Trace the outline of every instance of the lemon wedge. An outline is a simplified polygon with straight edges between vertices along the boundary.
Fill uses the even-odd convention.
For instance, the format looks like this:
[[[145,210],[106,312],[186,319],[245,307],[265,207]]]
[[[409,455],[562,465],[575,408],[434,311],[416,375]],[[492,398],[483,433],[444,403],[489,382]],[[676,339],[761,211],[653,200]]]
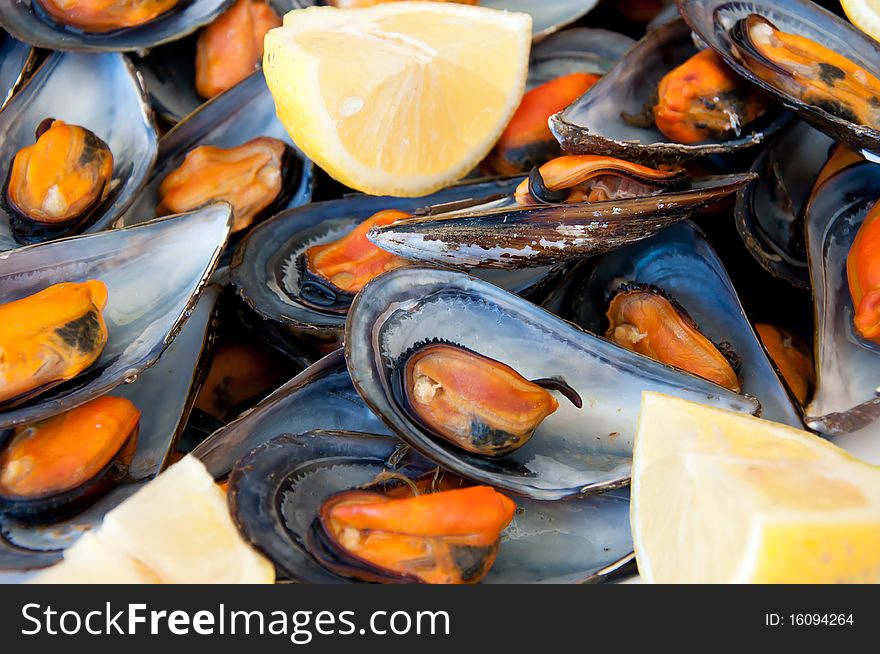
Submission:
[[[631,523],[639,572],[647,583],[831,583],[880,582],[880,469],[858,460],[836,446],[812,434],[791,427],[658,394],[644,392],[634,451],[632,486]]]
[[[876,40],[880,41],[880,0],[841,0],[842,7],[849,20],[859,29]]]
[[[36,576],[31,583],[274,583],[275,577],[273,565],[243,540],[230,517],[225,496],[201,462],[189,455],[168,469],[106,515],[102,524],[97,530],[85,534],[65,552],[63,561]]]
[[[491,149],[521,101],[525,85],[531,39],[531,18],[528,14],[500,11],[483,7],[433,2],[395,2],[362,9],[340,9],[324,6],[292,11],[284,16],[283,26],[269,31],[265,38],[263,69],[279,117],[299,149],[340,182],[364,192],[378,195],[419,196],[441,189],[467,174]]]

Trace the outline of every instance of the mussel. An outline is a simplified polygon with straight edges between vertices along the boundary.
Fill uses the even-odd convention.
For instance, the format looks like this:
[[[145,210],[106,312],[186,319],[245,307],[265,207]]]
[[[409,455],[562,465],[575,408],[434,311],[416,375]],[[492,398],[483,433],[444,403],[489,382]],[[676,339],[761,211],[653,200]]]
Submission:
[[[311,431],[300,434],[284,434],[247,451],[237,462],[229,478],[229,510],[241,534],[295,583],[354,583],[360,580],[338,565],[344,559],[359,574],[374,572],[375,567],[338,548],[322,548],[315,537],[321,533],[319,517],[326,502],[351,492],[373,492],[395,501],[412,497],[417,491],[420,497],[468,487],[470,483],[431,462],[393,437],[346,431]],[[628,516],[629,501],[625,489],[556,503],[516,497],[516,511],[509,526],[503,531],[497,557],[481,583],[594,583],[602,581],[633,558]],[[433,553],[450,552],[448,546],[466,534],[440,538],[439,522],[422,514],[417,528],[434,530],[428,540]],[[441,496],[434,500],[457,530],[481,516],[473,509],[485,508],[485,504],[470,505],[465,516],[452,514],[452,504]],[[446,570],[457,582],[466,566],[447,564],[452,561],[443,557],[429,567],[432,575]],[[473,562],[485,561],[483,554],[473,549],[456,550]],[[384,567],[379,569],[384,581],[410,581]],[[386,542],[402,542],[404,537],[395,531]],[[326,555],[329,566],[318,560]],[[388,503],[375,508],[385,511]],[[410,542],[424,539],[405,537]]]
[[[320,563],[338,574],[372,582],[449,584],[477,583],[486,575],[498,554],[501,532],[512,520],[516,507],[512,500],[488,486],[472,487],[394,498],[373,490],[352,490],[334,495],[324,501],[309,533],[309,550]]]
[[[108,339],[108,332],[102,312],[108,300],[107,286],[101,281],[92,280],[82,283],[64,283],[56,284],[28,297],[0,305],[0,406],[9,407],[23,402],[58,384],[76,377],[94,363],[101,354]]]
[[[242,81],[258,67],[263,55],[263,38],[268,30],[281,25],[281,19],[269,4],[262,0],[237,0],[234,5],[201,31],[197,40],[195,67],[195,88],[203,98],[210,98]]]
[[[72,382],[61,384],[67,377],[56,381],[56,386],[11,409],[0,405],[0,428],[30,423],[75,407],[133,379],[155,363],[180,332],[213,271],[228,237],[231,212],[229,205],[218,203],[184,216],[155,219],[147,224],[54,241],[5,253],[0,268],[0,302],[9,302],[0,312],[27,302],[32,308],[17,311],[26,317],[19,325],[0,317],[0,333],[7,334],[14,353],[24,347],[33,357],[40,356],[33,336],[21,337],[22,328],[42,329],[47,347],[42,348],[55,359],[59,359],[47,346],[56,342],[61,353],[88,347],[88,338],[100,329],[106,342],[99,356],[92,354],[93,364]],[[62,282],[81,288],[93,289],[79,319],[72,311],[62,314],[58,309],[64,306],[63,295],[56,292],[53,302],[34,300],[34,295]],[[100,317],[87,317],[106,301],[102,317],[107,327],[91,323]],[[3,339],[0,349],[8,355],[7,342]],[[102,288],[87,280],[99,280]]]
[[[854,309],[853,323],[856,333],[861,337],[880,344],[880,247],[880,202],[876,202],[870,209],[856,235],[847,257],[847,278]]]
[[[69,411],[36,423],[18,427],[0,454],[0,512],[25,518],[46,520],[55,510],[81,503],[105,490],[123,475],[132,458],[137,441],[140,412],[129,400],[105,395]]]
[[[786,384],[801,406],[805,406],[815,385],[815,373],[809,349],[799,337],[788,330],[779,326],[762,323],[754,325],[762,343]]]
[[[756,89],[732,74],[712,53],[695,45],[691,30],[679,17],[650,31],[606,74],[582,96],[550,119],[550,128],[564,150],[569,153],[610,155],[645,164],[678,163],[700,157],[728,155],[751,148],[767,139],[788,120],[789,115],[776,106],[765,107]]]
[[[113,156],[108,145],[88,129],[59,120],[48,118],[40,123],[35,134],[35,143],[18,151],[12,161],[8,178],[5,198],[11,213],[19,220],[13,221],[12,230],[28,233],[48,229],[68,228],[86,221],[106,198],[112,187]]]
[[[87,216],[106,196],[109,190],[113,165],[113,157],[108,145],[90,130],[76,125],[69,125],[63,121],[47,117],[35,130],[35,143],[18,151],[12,160],[6,192],[6,196],[13,209],[24,217],[41,223],[64,224]]]
[[[550,116],[562,110],[583,94],[600,78],[596,74],[575,72],[551,80],[525,93],[518,108],[499,139],[488,159],[493,170],[500,174],[512,175],[521,173],[544,163],[554,156],[561,154],[561,149],[550,131],[547,122]]]
[[[196,147],[187,154],[183,163],[163,180],[159,187],[160,202],[156,211],[161,215],[189,211],[215,201],[228,201],[233,207],[233,233],[246,229],[259,217],[285,201],[291,189],[285,179],[291,154],[289,146],[279,139],[268,137],[257,137],[235,148],[223,148],[207,145]]]
[[[458,345],[436,341],[417,345],[402,356],[395,366],[392,378],[396,399],[407,414],[426,431],[467,451],[484,456],[504,456],[525,444],[545,418],[556,411],[559,405],[549,390],[561,392],[577,409],[582,407],[581,398],[574,389],[561,379],[546,378],[529,381],[508,365]]]
[[[740,384],[733,366],[721,350],[705,336],[683,308],[658,288],[636,283],[622,285],[610,303],[607,313],[609,324],[605,337],[621,346],[665,363],[685,370],[736,392],[741,392]]]
[[[525,205],[594,202],[652,196],[684,185],[687,175],[681,170],[659,170],[612,157],[593,155],[565,155],[556,158],[533,170],[528,179],[523,181],[516,190],[515,197],[517,204]]]
[[[127,466],[117,456],[110,469],[119,473],[107,481],[120,481],[104,492],[101,484],[91,487],[101,492],[90,495],[87,502],[72,501],[58,510],[46,507],[33,511],[25,520],[0,512],[0,569],[30,569],[43,567],[61,558],[63,550],[70,548],[82,535],[101,524],[105,515],[166,467],[175,454],[174,450],[187,419],[195,390],[200,382],[205,351],[210,344],[215,305],[221,288],[210,283],[203,291],[189,319],[156,365],[138,375],[136,380],[113,389],[112,402],[124,397],[141,412],[135,450]]]
[[[815,106],[837,117],[855,124],[880,129],[880,80],[863,67],[819,43],[802,35],[783,31],[765,17],[757,14],[752,14],[736,22],[731,31],[734,55],[755,75],[804,103]]]
[[[143,25],[172,10],[181,0],[85,0],[36,0],[36,4],[53,20],[63,25],[87,32],[109,32]]]
[[[298,259],[301,298],[307,305],[321,310],[345,313],[356,293],[370,280],[381,273],[408,264],[407,260],[381,249],[366,238],[366,233],[374,227],[388,225],[401,218],[411,217],[409,213],[397,210],[384,210],[376,213],[347,234],[329,243],[310,246]]]
[[[614,489],[628,482],[633,434],[642,392],[648,389],[750,412],[758,411],[758,403],[705,380],[641,356],[557,318],[532,303],[512,295],[487,282],[450,270],[405,266],[377,277],[356,296],[348,315],[345,334],[345,357],[353,384],[368,405],[396,435],[446,469],[471,480],[534,499],[553,500]],[[559,402],[556,410],[544,418],[527,444],[501,457],[488,457],[462,448],[424,428],[404,399],[399,381],[407,378],[402,367],[426,341],[453,343],[494,361],[479,360],[425,371],[443,381],[456,376],[454,388],[466,389],[468,380],[474,380],[475,394],[484,410],[496,405],[496,416],[521,411],[528,416],[533,410],[523,411],[516,393],[492,393],[483,380],[511,379],[511,372],[497,367],[502,360],[525,379],[555,375],[553,390],[572,396],[569,386],[584,400],[580,410],[574,402]],[[517,386],[529,388],[546,402],[544,392],[519,379]],[[448,349],[430,347],[423,351],[448,353]],[[463,360],[469,352],[455,350],[455,356]]]
[[[721,56],[734,71],[759,87],[817,129],[857,151],[880,152],[880,134],[878,130],[880,90],[880,44],[850,23],[814,2],[807,0],[750,0],[746,2],[731,2],[727,0],[678,0],[679,11],[695,34]]]
[[[726,66],[720,56],[712,50],[707,48],[697,53],[663,77],[658,88],[658,101],[652,110],[655,123],[661,133],[675,142],[686,144],[698,143],[710,139],[738,138],[744,128],[762,114],[766,106],[764,99]]]

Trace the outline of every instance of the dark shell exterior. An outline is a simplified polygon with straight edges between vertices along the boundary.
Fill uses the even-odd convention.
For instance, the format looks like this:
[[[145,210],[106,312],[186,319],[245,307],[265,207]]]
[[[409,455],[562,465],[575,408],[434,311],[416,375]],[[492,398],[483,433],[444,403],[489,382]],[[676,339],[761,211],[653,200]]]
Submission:
[[[277,327],[276,333],[284,336],[293,349],[305,342],[311,342],[318,351],[331,351],[341,345],[345,314],[321,311],[304,303],[301,299],[297,261],[308,247],[339,238],[376,212],[387,209],[395,209],[412,212],[429,205],[512,193],[521,178],[462,183],[423,198],[401,198],[355,195],[336,200],[316,203],[283,212],[253,229],[237,248],[231,266],[232,282],[240,298],[263,321]],[[558,271],[543,267],[520,271],[483,271],[486,279],[513,292],[527,294],[538,290]]]
[[[442,209],[370,231],[367,237],[381,247],[405,258],[434,264],[459,268],[491,268],[510,269],[553,264],[599,254],[648,237],[667,227],[687,218],[734,192],[755,178],[752,173],[702,178],[691,181],[689,187],[651,196],[599,202],[529,206],[503,205],[486,208],[477,207],[454,213],[443,213]]]
[[[365,405],[353,387],[345,362],[342,350],[337,350],[306,369],[242,416],[217,431],[192,451],[205,464],[211,474],[218,478],[227,475],[237,460],[256,447],[283,433],[296,433],[315,429],[330,430],[361,431],[382,434],[389,433],[382,423]]]
[[[800,121],[792,125],[760,154],[750,170],[759,176],[752,183],[738,191],[735,212],[736,225],[746,247],[758,263],[771,274],[799,288],[808,289],[810,285],[805,248],[803,210],[814,181],[825,161],[833,141],[823,133]]]

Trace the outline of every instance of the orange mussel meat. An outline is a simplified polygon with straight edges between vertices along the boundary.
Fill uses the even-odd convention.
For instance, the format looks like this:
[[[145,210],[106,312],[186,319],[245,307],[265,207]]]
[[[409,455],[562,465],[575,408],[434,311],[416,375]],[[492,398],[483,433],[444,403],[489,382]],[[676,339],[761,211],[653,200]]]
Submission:
[[[368,282],[382,273],[407,265],[409,261],[381,249],[367,239],[367,232],[374,227],[389,225],[400,219],[411,217],[408,213],[397,210],[383,210],[371,216],[343,237],[329,243],[312,246],[305,251],[300,261],[303,300],[316,308],[333,311],[346,312],[352,298]]]
[[[25,501],[43,499],[78,490],[86,494],[88,484],[101,482],[111,463],[126,468],[132,458],[137,440],[140,412],[128,399],[104,396],[64,413],[33,424],[17,428],[10,441],[0,454],[0,498],[9,501]]]
[[[210,98],[230,88],[245,78],[257,68],[262,58],[264,37],[269,30],[281,26],[282,20],[267,3],[261,0],[238,0],[235,4],[200,32],[197,42],[196,59],[196,89],[203,98]]]
[[[858,231],[847,257],[847,271],[848,283],[854,309],[854,327],[857,334],[867,340],[880,343],[880,202],[876,202],[871,208]]]
[[[108,334],[102,311],[107,301],[107,290],[102,281],[93,280],[81,283],[63,283],[54,285],[26,298],[0,305],[0,405],[13,405],[24,401],[59,383],[72,379],[93,364],[99,357],[107,341]]]
[[[487,486],[475,486],[466,488],[401,498],[391,498],[382,493],[366,490],[347,491],[333,496],[323,503],[311,534],[312,553],[327,567],[340,574],[373,582],[449,584],[477,583],[489,571],[498,553],[501,532],[512,520],[516,506],[511,499]]]
[[[431,434],[446,440],[467,451],[486,456],[502,456],[522,446],[531,438],[542,421],[557,410],[559,405],[549,390],[559,391],[580,409],[582,401],[575,391],[560,379],[527,380],[510,366],[457,345],[443,342],[429,342],[414,349],[397,368],[394,375],[395,393],[403,408],[415,422]]]
[[[801,405],[805,405],[815,384],[815,372],[811,356],[808,347],[795,335],[782,328],[767,324],[756,324],[755,328],[762,342],[787,385]]]
[[[542,203],[565,203],[594,202],[654,195],[683,184],[686,180],[686,174],[680,170],[660,170],[608,156],[588,155],[563,155],[533,169],[528,179],[520,183],[515,193],[516,202],[521,205],[532,205]]]
[[[624,286],[611,301],[607,313],[609,323],[606,338],[628,349],[701,377],[736,392],[740,392],[740,384],[733,366],[719,349],[702,333],[685,312],[657,290],[650,287],[635,284]]]
[[[549,81],[525,93],[517,110],[505,129],[489,158],[490,166],[499,174],[512,175],[526,171],[536,165],[540,165],[561,153],[561,148],[549,129],[548,122],[550,116],[562,110],[580,97],[598,80],[600,76],[587,73],[572,73]]]
[[[105,32],[142,25],[158,17],[174,8],[181,0],[37,0],[42,9],[54,20],[65,25],[88,32]]]
[[[699,52],[663,77],[658,88],[658,102],[653,108],[654,119],[658,130],[673,141],[684,144],[692,144],[711,139],[738,136],[742,128],[757,118],[765,110],[765,103],[762,97],[752,90],[726,66],[720,56],[710,48]]]
[[[168,175],[161,183],[159,189],[160,202],[157,210],[160,215],[190,211],[214,201],[225,201],[233,206],[233,233],[243,230],[252,225],[259,216],[278,204],[283,195],[287,162],[289,154],[287,143],[271,137],[257,137],[237,147],[227,149],[208,145],[196,147],[187,154],[182,165]]]
[[[12,161],[6,192],[7,201],[15,213],[27,220],[46,225],[66,224],[85,219],[104,199],[110,190],[113,167],[113,156],[107,144],[90,131],[82,127],[68,124],[60,120],[46,119],[37,129],[35,143],[18,151]]]
[[[805,104],[813,105],[849,122],[880,129],[880,80],[860,65],[815,41],[800,35],[779,30],[772,22],[756,13],[737,21],[731,31],[735,55],[759,78],[782,89]]]

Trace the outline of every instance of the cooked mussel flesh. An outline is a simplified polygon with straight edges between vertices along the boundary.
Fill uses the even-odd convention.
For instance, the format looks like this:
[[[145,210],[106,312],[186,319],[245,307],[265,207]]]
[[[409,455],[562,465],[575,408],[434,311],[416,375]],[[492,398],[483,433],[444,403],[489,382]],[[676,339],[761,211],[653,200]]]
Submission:
[[[269,137],[257,137],[239,146],[229,149],[208,145],[196,147],[187,154],[183,163],[163,180],[159,187],[160,202],[156,211],[161,215],[190,211],[215,201],[226,201],[233,206],[233,233],[246,229],[262,216],[281,204],[293,186],[285,183],[291,157],[290,147],[281,140]]]
[[[24,518],[51,518],[49,511],[78,504],[105,490],[125,474],[135,450],[141,413],[129,400],[117,397],[103,396],[56,416],[16,429],[0,454],[0,511]]]
[[[108,145],[88,129],[49,118],[41,122],[35,133],[35,143],[18,151],[12,160],[7,182],[5,197],[6,203],[17,220],[15,227],[26,233],[41,229],[66,228],[84,222],[101,204],[112,187],[113,157]]]
[[[799,337],[784,328],[769,324],[759,323],[754,325],[763,345],[782,376],[789,389],[802,406],[806,404],[815,386],[815,372],[811,355],[807,346]]]
[[[686,174],[680,170],[659,170],[612,157],[593,155],[565,155],[556,158],[537,168],[533,168],[528,179],[523,181],[516,190],[515,197],[517,204],[524,205],[595,202],[656,195],[670,189],[682,186],[686,180]]]
[[[622,286],[611,300],[607,313],[609,324],[605,337],[623,347],[701,377],[736,392],[740,392],[740,384],[733,366],[726,356],[703,334],[684,309],[668,298],[660,289],[642,284],[630,283]]]
[[[550,116],[562,110],[582,95],[599,79],[598,75],[588,73],[576,72],[553,79],[525,93],[520,104],[489,157],[490,167],[500,175],[514,175],[527,171],[533,167],[545,163],[553,157],[562,154],[561,148],[549,129],[548,120]]]
[[[804,36],[779,30],[770,20],[757,14],[751,14],[735,23],[730,32],[734,55],[757,77],[784,90],[787,94],[806,104],[815,106],[839,118],[875,129],[880,129],[880,80],[855,62]]]
[[[392,377],[396,400],[414,422],[429,433],[472,453],[493,457],[503,456],[524,445],[531,438],[542,421],[557,410],[558,402],[549,391],[558,391],[580,409],[583,403],[576,391],[563,380],[556,378],[546,378],[529,381],[508,365],[455,344],[439,341],[432,341],[415,346],[397,362]]]
[[[200,32],[196,48],[196,90],[203,98],[210,98],[232,87],[250,74],[258,67],[263,55],[263,39],[267,31],[281,25],[281,19],[267,2],[260,0],[238,0],[230,8]]]
[[[371,582],[390,583],[470,584],[479,582],[490,569],[498,553],[501,532],[512,520],[516,506],[511,499],[488,486],[473,486],[466,488],[396,498],[371,490],[352,490],[333,495],[323,503],[308,535],[309,552],[324,566],[338,574]]]
[[[880,344],[880,202],[876,202],[870,209],[856,235],[847,257],[847,278],[854,309],[854,327],[857,334],[864,339]]]
[[[64,283],[56,284],[30,296],[0,305],[0,406],[14,406],[58,384],[76,377],[98,359],[107,341],[108,333],[102,312],[107,302],[107,289],[103,281],[92,280],[81,283]]]
[[[408,260],[389,253],[370,242],[365,235],[374,227],[389,225],[402,218],[409,218],[410,214],[397,210],[384,210],[372,215],[346,235],[329,243],[310,246],[298,259],[302,300],[310,306],[321,310],[345,313],[355,295],[368,282],[379,274],[409,264]]]
[[[107,32],[142,25],[173,9],[180,0],[37,0],[37,3],[50,18],[66,26],[88,32]]]
[[[673,141],[684,144],[698,143],[705,140],[740,136],[743,128],[764,113],[766,104],[762,96],[747,87],[744,81],[731,71],[714,50],[704,49],[665,75],[659,84],[657,104],[653,108],[653,117],[658,130]]]

